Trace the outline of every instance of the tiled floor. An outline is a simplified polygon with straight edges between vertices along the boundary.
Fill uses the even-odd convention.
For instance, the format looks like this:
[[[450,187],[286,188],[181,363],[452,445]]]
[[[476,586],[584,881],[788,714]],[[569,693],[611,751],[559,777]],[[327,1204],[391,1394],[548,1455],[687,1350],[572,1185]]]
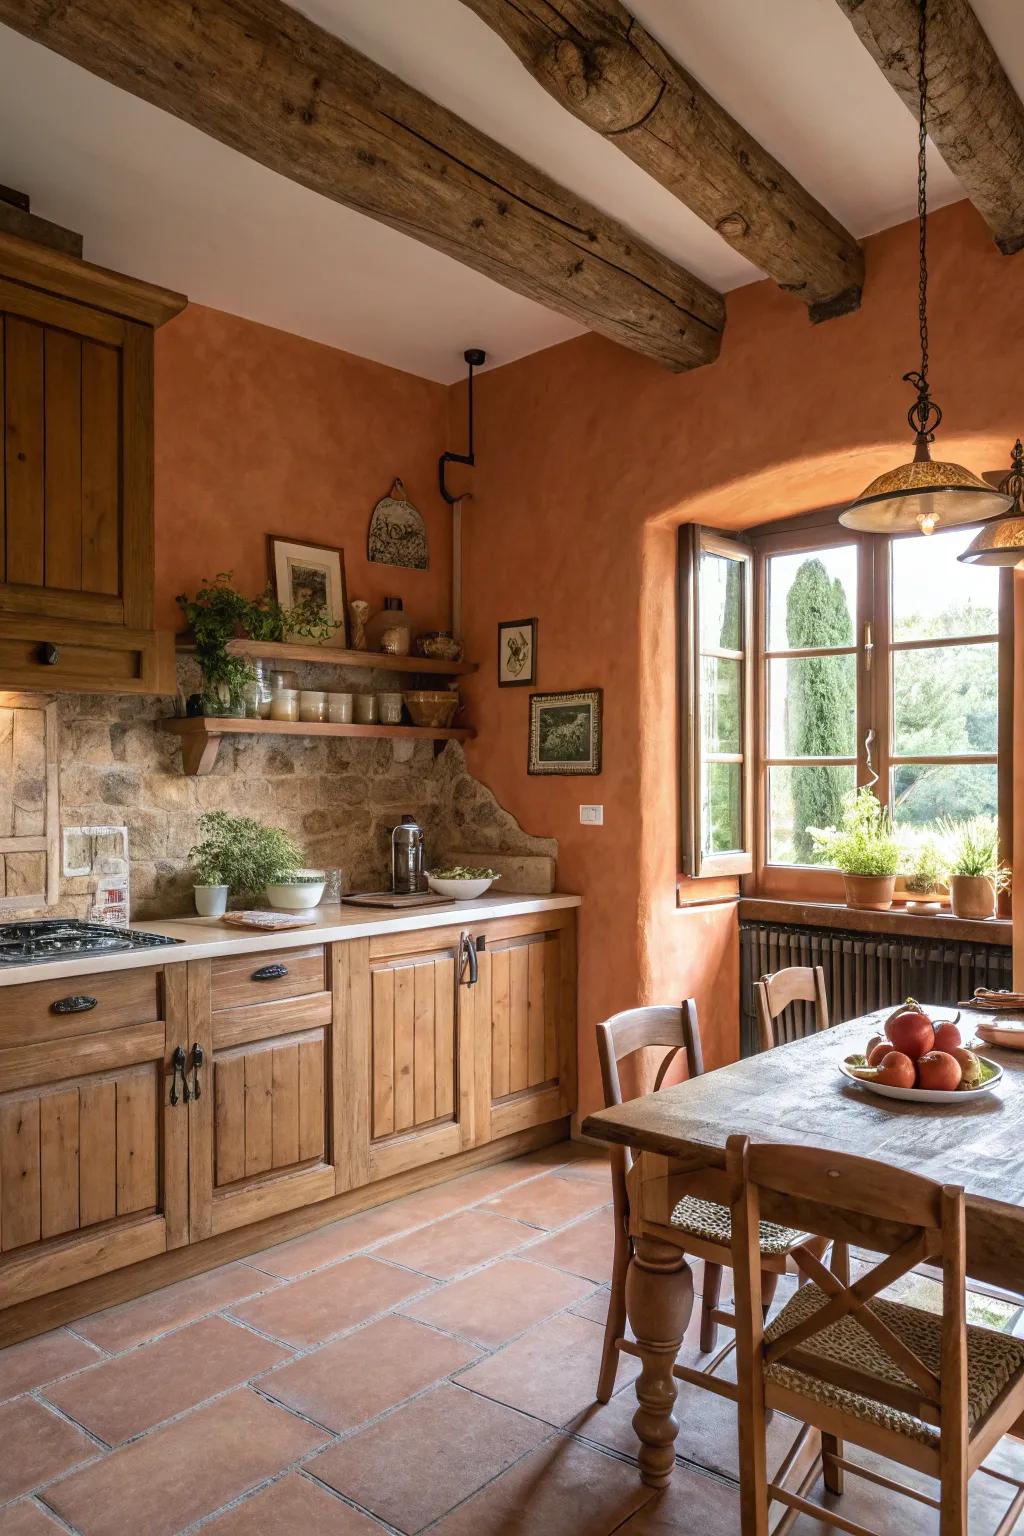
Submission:
[[[608,1174],[605,1160],[564,1144],[515,1162],[480,1170],[0,1353],[0,1536],[168,1536],[193,1531],[216,1536],[418,1536],[736,1536],[738,1528],[734,1415],[728,1402],[686,1386],[680,1394],[679,1462],[670,1489],[656,1497],[640,1483],[635,1462],[633,1359],[622,1357],[617,1394],[605,1408],[593,1403],[612,1253]],[[881,1531],[893,1530],[891,1496],[851,1481],[842,1513]],[[994,1529],[1003,1488],[991,1482],[973,1492],[972,1531]],[[899,1503],[900,1530],[910,1536],[932,1530],[927,1509]],[[769,1444],[776,1463],[789,1444],[793,1425],[776,1415]],[[699,1361],[693,1322],[681,1358]]]

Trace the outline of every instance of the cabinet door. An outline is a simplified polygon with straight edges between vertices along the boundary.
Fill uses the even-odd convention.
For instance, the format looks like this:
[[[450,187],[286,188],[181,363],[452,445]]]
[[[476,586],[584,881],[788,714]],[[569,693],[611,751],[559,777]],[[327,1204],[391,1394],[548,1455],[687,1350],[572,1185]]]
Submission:
[[[565,910],[496,922],[479,930],[486,943],[479,959],[479,978],[473,994],[477,1094],[476,1140],[494,1139],[571,1114],[576,1106],[575,941],[574,912]]]
[[[79,978],[67,983],[9,987],[0,994],[0,1308],[150,1257],[188,1240],[188,1116],[179,1093],[171,1103],[175,1050],[185,1042],[185,966]],[[95,1020],[93,1032],[83,1033],[85,1020]]]
[[[189,967],[190,1045],[191,1201],[190,1232],[193,1240],[223,1232],[335,1194],[333,1139],[328,1115],[333,1096],[332,995],[326,984],[324,948],[315,948],[194,963]]]

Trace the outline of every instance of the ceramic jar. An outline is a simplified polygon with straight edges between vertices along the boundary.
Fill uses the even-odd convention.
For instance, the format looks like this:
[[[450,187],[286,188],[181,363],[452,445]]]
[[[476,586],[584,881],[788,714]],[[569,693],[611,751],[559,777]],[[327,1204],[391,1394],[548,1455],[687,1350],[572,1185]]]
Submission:
[[[371,693],[361,693],[354,696],[354,710],[356,722],[362,724],[372,724],[377,723],[377,697]]]
[[[332,723],[351,723],[353,719],[353,694],[348,692],[332,692],[327,695],[327,718]]]
[[[298,690],[287,688],[275,688],[271,697],[271,706],[270,719],[280,721],[299,721],[300,697]]]
[[[301,690],[299,696],[299,720],[306,722],[324,722],[327,718],[327,693],[321,690]]]
[[[411,647],[411,627],[404,612],[403,599],[392,596],[384,599],[384,609],[372,618],[367,628],[367,637],[369,649],[396,655],[408,655]]]
[[[390,725],[397,725],[401,723],[402,715],[403,696],[401,692],[382,692],[377,694],[377,710],[380,723]]]

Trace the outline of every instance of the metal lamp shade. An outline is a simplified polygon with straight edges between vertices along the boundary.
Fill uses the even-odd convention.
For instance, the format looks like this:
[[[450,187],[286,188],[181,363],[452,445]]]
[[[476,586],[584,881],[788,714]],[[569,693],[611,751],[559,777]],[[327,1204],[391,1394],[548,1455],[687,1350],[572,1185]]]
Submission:
[[[1013,497],[994,489],[964,466],[923,456],[882,474],[870,483],[861,496],[840,514],[839,521],[845,527],[864,532],[893,533],[918,530],[929,533],[936,529],[994,518],[1013,507]]]
[[[960,562],[993,567],[1012,567],[1024,560],[1024,517],[1019,515],[1000,519],[988,524],[980,530],[970,545],[958,557]]]

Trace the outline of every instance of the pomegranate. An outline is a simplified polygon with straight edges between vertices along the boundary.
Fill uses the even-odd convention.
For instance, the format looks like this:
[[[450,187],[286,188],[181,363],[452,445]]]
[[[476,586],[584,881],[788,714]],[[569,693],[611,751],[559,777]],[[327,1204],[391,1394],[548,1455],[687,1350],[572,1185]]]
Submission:
[[[934,1049],[934,1028],[932,1022],[912,999],[908,999],[907,1004],[897,1010],[885,1021],[885,1032],[894,1049],[913,1060]]]
[[[975,1053],[965,1048],[958,1048],[951,1053],[960,1065],[962,1074],[962,1086],[966,1088],[974,1088],[980,1086],[982,1079],[982,1068],[980,1060]]]
[[[862,1080],[892,1087],[911,1088],[915,1082],[915,1063],[903,1053],[890,1049],[877,1066],[854,1069],[853,1075]]]
[[[923,1089],[949,1091],[954,1091],[959,1087],[962,1076],[961,1063],[953,1056],[946,1052],[933,1050],[925,1053],[917,1059],[918,1086]]]
[[[962,1044],[961,1034],[955,1022],[951,1021],[942,1021],[934,1025],[934,1049],[954,1056]]]

